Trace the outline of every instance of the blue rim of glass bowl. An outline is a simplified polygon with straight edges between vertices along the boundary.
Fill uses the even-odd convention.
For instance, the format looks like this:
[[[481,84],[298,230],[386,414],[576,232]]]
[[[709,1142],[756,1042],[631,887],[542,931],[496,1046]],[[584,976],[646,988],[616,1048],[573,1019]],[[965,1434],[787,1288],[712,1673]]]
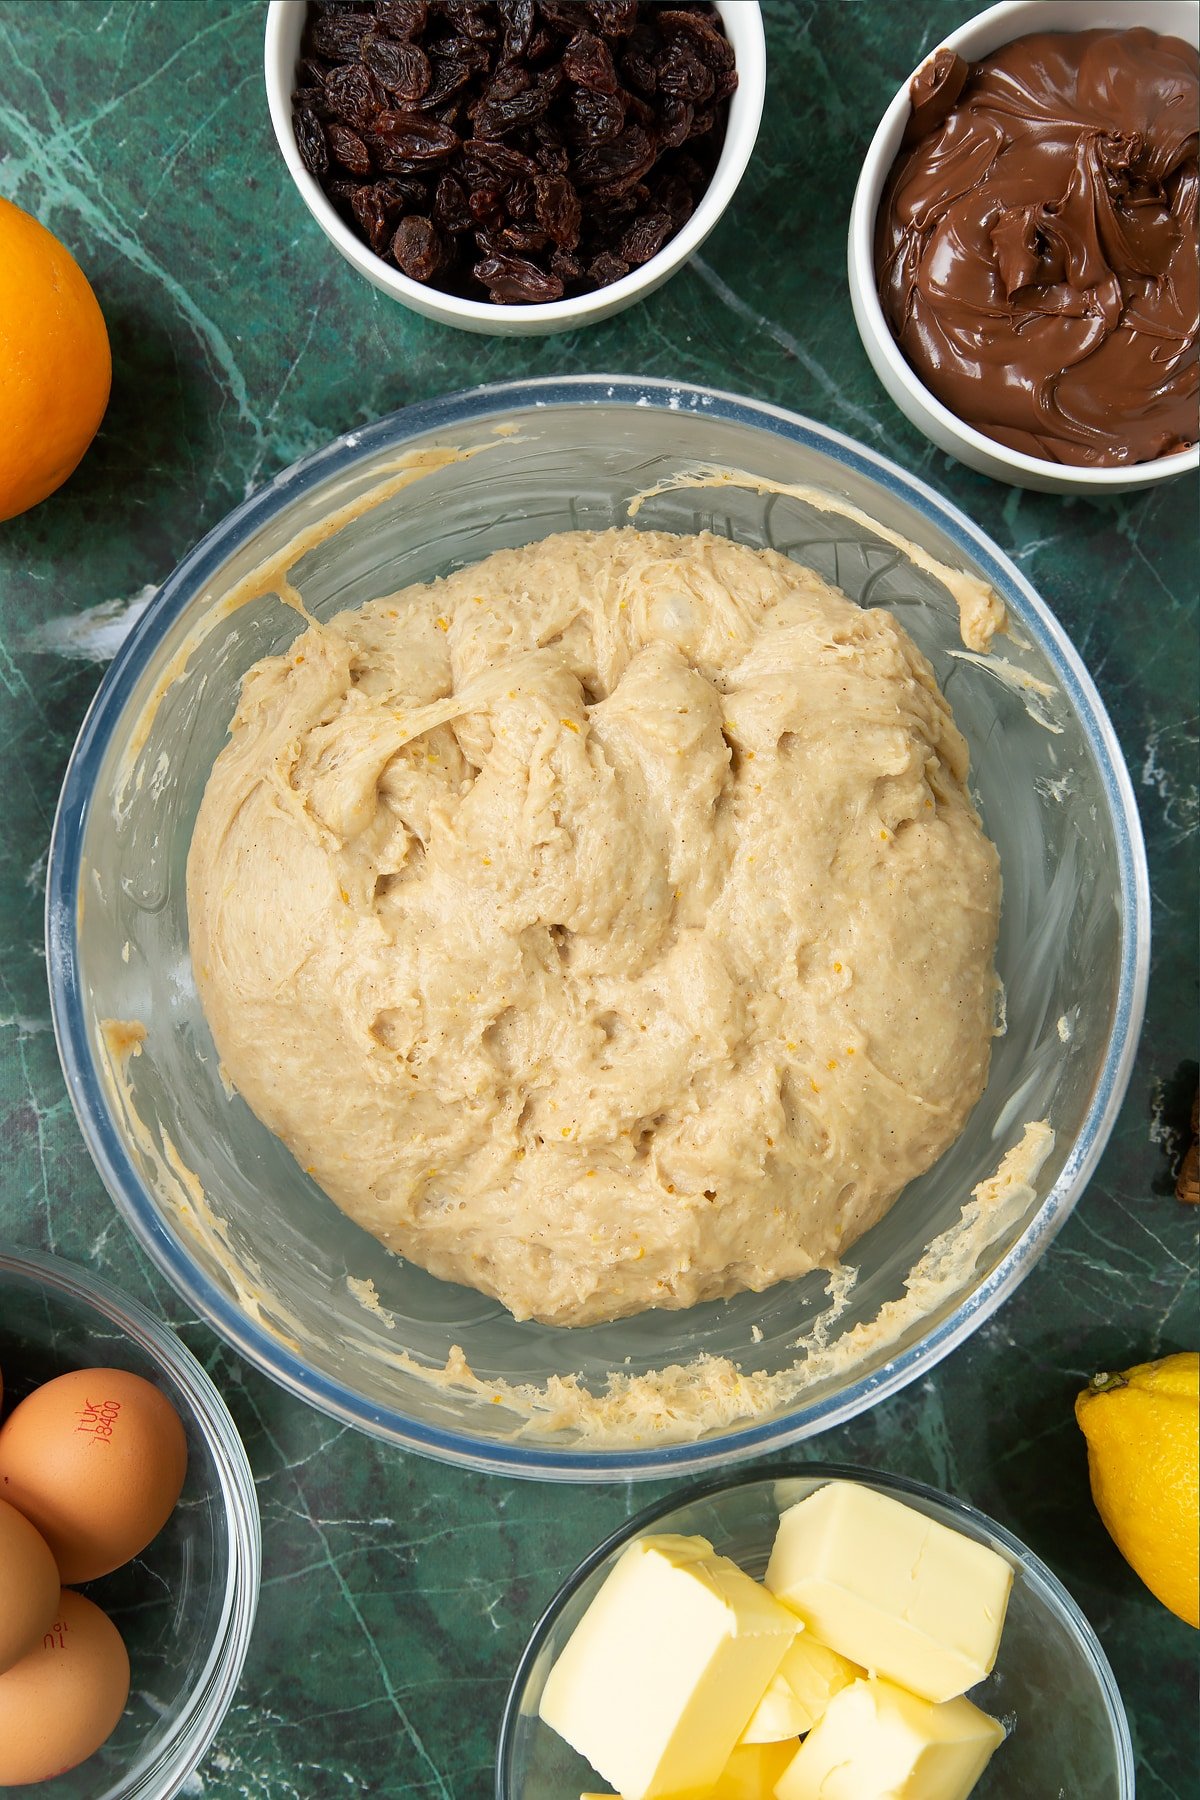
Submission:
[[[97,1312],[140,1349],[149,1360],[165,1369],[187,1397],[188,1405],[217,1471],[229,1549],[229,1563],[220,1621],[209,1653],[168,1738],[131,1788],[122,1779],[96,1800],[168,1800],[186,1784],[215,1738],[235,1694],[246,1659],[258,1603],[261,1574],[261,1524],[254,1477],[240,1437],[221,1395],[200,1363],[170,1329],[123,1292],[87,1268],[45,1253],[0,1245],[0,1275],[10,1274],[44,1291],[52,1290]]]
[[[562,377],[497,384],[417,403],[350,433],[275,476],[206,535],[164,582],[108,669],[84,721],[64,778],[52,835],[47,874],[46,939],[53,1022],[67,1086],[85,1140],[112,1199],[159,1270],[227,1342],[288,1391],[337,1419],[405,1448],[459,1465],[532,1478],[598,1481],[696,1471],[775,1450],[843,1422],[931,1369],[991,1315],[1040,1257],[1066,1220],[1107,1142],[1128,1083],[1144,1011],[1149,962],[1150,881],[1133,789],[1113,727],[1082,661],[1054,616],[1012,562],[967,517],[919,479],[841,433],[774,406],[695,385],[613,375]],[[199,1270],[162,1222],[109,1114],[90,1047],[78,977],[76,934],[83,831],[102,757],[163,631],[218,572],[230,554],[292,502],[375,452],[396,450],[416,435],[452,430],[496,413],[556,406],[611,405],[684,411],[764,430],[869,478],[935,524],[992,585],[1049,657],[1085,732],[1101,775],[1118,850],[1122,935],[1114,1024],[1087,1114],[1061,1173],[1032,1222],[983,1282],[919,1342],[840,1391],[767,1422],[691,1443],[607,1452],[514,1443],[426,1425],[401,1411],[372,1404],[349,1387],[310,1368],[246,1315]]]
[[[1118,1800],[1134,1800],[1135,1766],[1128,1722],[1116,1679],[1102,1647],[1087,1618],[1063,1584],[1027,1546],[989,1516],[952,1495],[909,1478],[855,1465],[804,1462],[791,1467],[752,1468],[732,1480],[718,1479],[677,1490],[634,1515],[594,1548],[564,1581],[535,1624],[512,1679],[501,1720],[495,1767],[495,1800],[519,1800],[509,1780],[508,1762],[532,1671],[563,1608],[611,1554],[682,1509],[760,1483],[798,1477],[816,1480],[865,1482],[899,1498],[931,1499],[974,1528],[982,1528],[1019,1565],[1023,1576],[1070,1627],[1096,1680],[1112,1729],[1117,1754]]]

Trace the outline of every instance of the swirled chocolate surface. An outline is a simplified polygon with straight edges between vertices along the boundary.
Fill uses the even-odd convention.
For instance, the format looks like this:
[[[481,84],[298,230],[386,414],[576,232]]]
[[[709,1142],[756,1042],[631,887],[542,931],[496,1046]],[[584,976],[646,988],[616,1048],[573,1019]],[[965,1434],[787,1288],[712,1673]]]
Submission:
[[[882,310],[904,355],[928,388],[961,419],[1013,450],[1070,465],[1120,465],[1147,462],[1197,442],[1200,287],[1197,256],[1197,153],[1200,58],[1184,41],[1136,29],[1027,35],[971,66],[950,50],[939,51],[912,79],[909,131],[885,188],[876,223],[876,270]]]

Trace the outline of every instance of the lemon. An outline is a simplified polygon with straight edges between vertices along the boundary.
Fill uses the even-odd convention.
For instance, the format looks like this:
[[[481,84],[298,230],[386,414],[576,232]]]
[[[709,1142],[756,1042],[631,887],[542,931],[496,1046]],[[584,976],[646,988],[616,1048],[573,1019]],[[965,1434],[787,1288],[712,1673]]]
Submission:
[[[1098,1512],[1119,1550],[1149,1589],[1165,1606],[1194,1627],[1200,1626],[1200,1355],[1191,1351],[1138,1365],[1118,1374],[1097,1374],[1075,1401],[1076,1419],[1087,1441],[1091,1489]]]

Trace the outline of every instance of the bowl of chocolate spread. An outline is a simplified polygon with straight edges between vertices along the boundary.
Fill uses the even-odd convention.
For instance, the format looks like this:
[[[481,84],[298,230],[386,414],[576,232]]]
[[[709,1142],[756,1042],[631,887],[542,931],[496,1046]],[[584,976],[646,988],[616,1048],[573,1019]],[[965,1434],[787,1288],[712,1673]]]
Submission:
[[[1058,491],[1118,491],[1144,487],[1197,468],[1200,430],[1200,278],[1197,253],[1197,145],[1200,99],[1197,7],[1172,0],[1009,0],[967,22],[922,63],[885,112],[864,163],[850,223],[849,274],[856,321],[873,365],[895,402],[936,444],[976,469],[1016,485]]]

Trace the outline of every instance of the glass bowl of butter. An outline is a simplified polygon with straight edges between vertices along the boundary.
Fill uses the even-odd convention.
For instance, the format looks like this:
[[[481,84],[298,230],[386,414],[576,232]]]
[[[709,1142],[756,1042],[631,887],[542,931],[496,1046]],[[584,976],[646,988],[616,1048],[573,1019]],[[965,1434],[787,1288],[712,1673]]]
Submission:
[[[534,1629],[511,1685],[498,1740],[495,1800],[572,1800],[685,1792],[703,1800],[875,1800],[883,1793],[933,1800],[993,1800],[1069,1793],[1073,1800],[1132,1800],[1135,1773],[1130,1735],[1115,1678],[1089,1623],[1054,1574],[1012,1535],[969,1505],[911,1480],[848,1466],[811,1464],[696,1487],[641,1512],[594,1550],[565,1582]]]
[[[836,433],[766,405],[664,381],[582,377],[513,383],[418,405],[351,434],[276,477],[213,530],[161,587],[112,664],[83,728],[65,779],[48,865],[47,946],[55,1026],[70,1093],[87,1142],[116,1205],[156,1264],[218,1333],[275,1381],[335,1417],[403,1447],[468,1466],[533,1477],[587,1481],[699,1471],[794,1442],[852,1415],[925,1372],[995,1310],[1052,1241],[1096,1165],[1124,1094],[1141,1021],[1148,964],[1149,888],[1135,802],[1116,738],[1087,671],[1047,607],[998,548],[921,482]],[[779,552],[868,609],[887,609],[928,660],[970,751],[970,796],[998,853],[1003,886],[996,963],[1005,1001],[986,1086],[959,1137],[835,1263],[753,1293],[568,1327],[515,1316],[489,1294],[431,1274],[341,1211],[311,1172],[327,1146],[298,1158],[247,1103],[211,1033],[193,965],[186,874],[199,811],[248,671],[267,657],[304,659],[295,642],[307,626],[560,533],[625,527]],[[270,883],[247,927],[269,963],[277,912]],[[664,629],[692,628],[668,594]],[[426,657],[448,642],[440,619],[427,632]],[[430,1218],[453,1223],[449,1202],[430,1197]],[[530,1246],[530,1260],[554,1261],[554,1242]]]

